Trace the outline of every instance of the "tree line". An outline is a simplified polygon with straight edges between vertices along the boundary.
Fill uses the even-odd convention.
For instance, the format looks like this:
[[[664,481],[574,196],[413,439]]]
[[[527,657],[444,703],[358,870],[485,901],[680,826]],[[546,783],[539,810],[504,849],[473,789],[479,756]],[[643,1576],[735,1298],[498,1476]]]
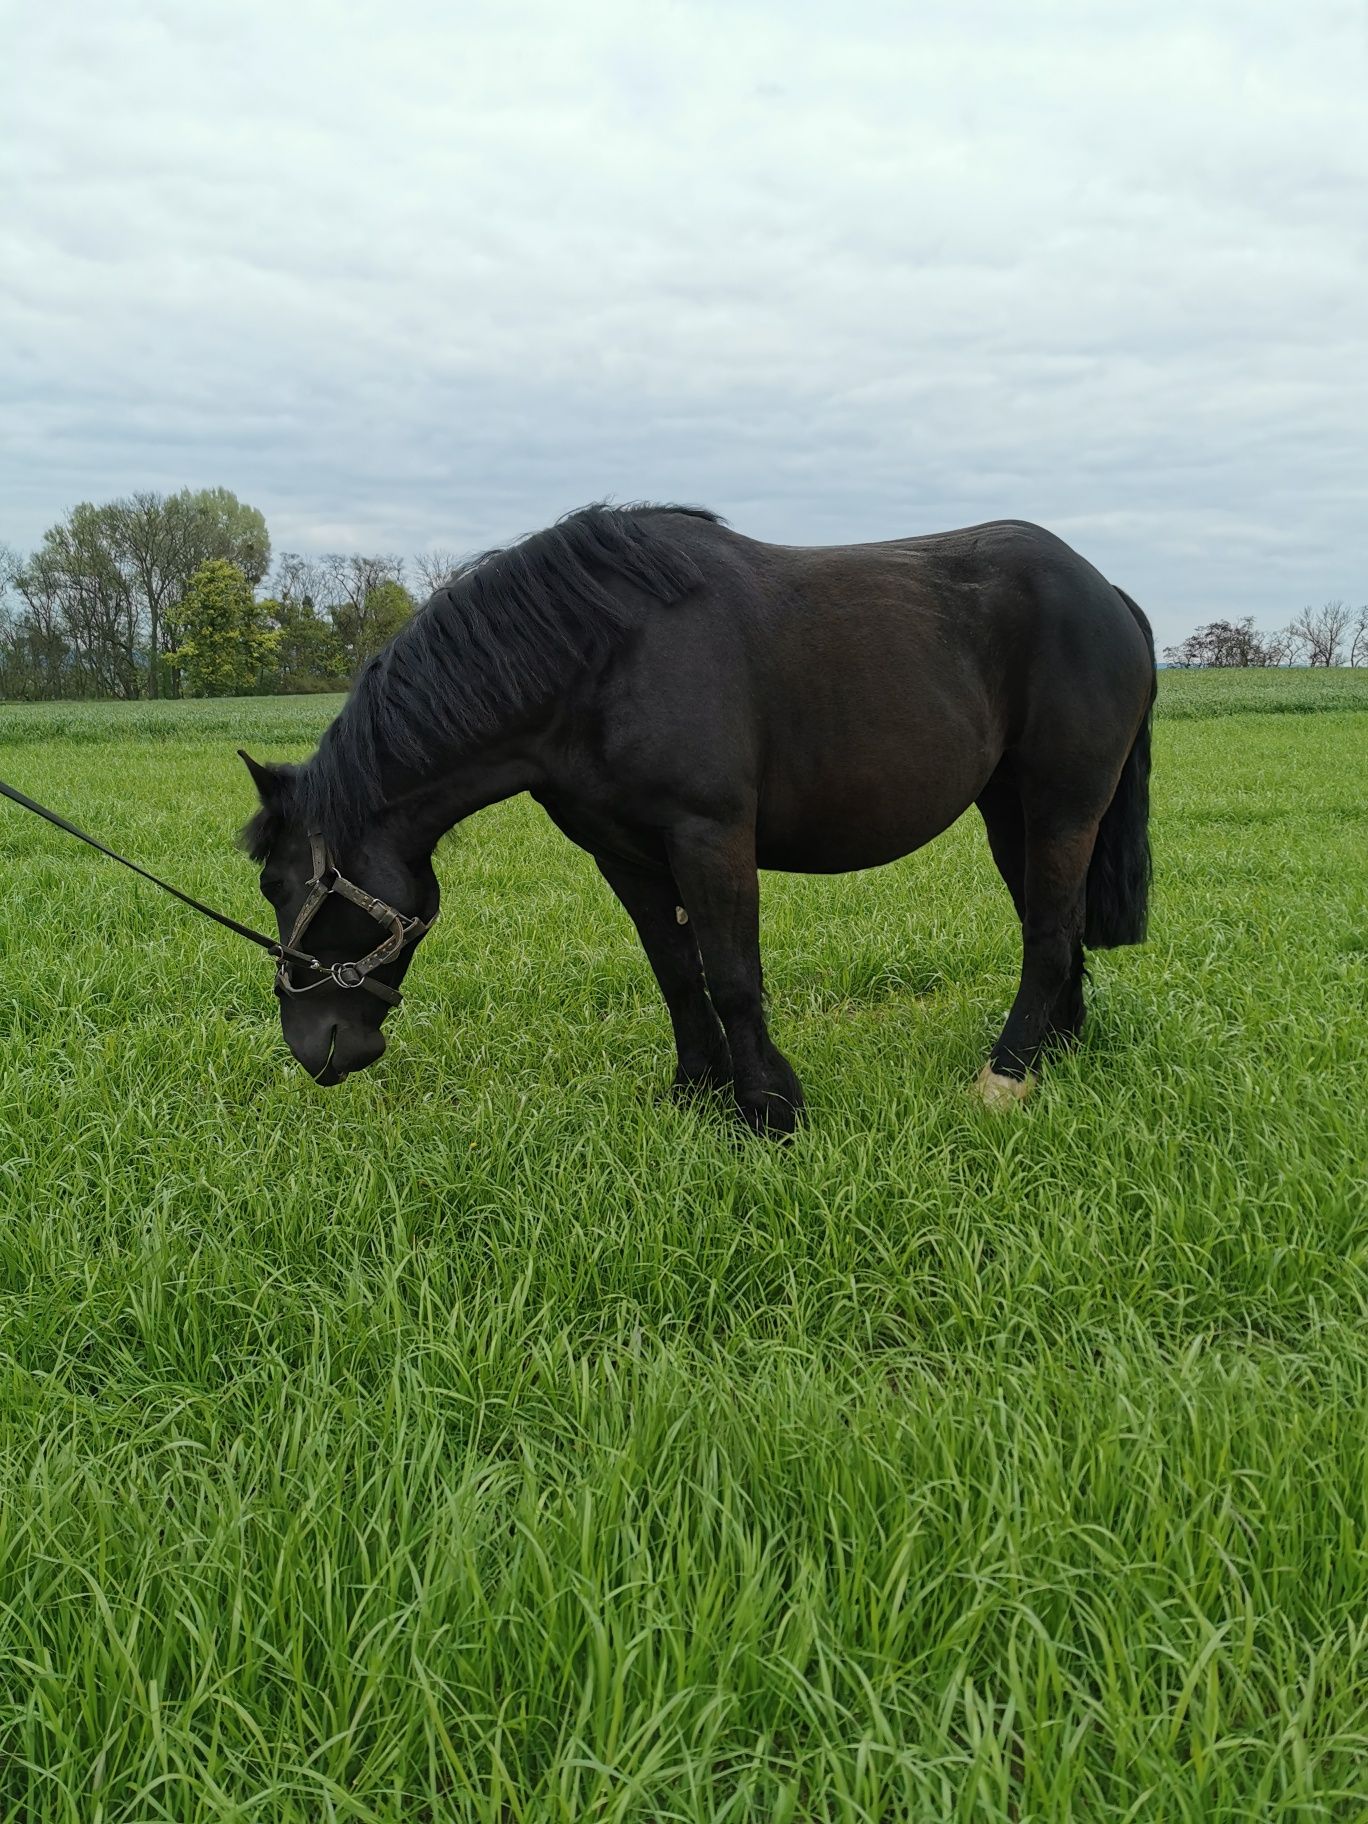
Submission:
[[[1368,664],[1368,604],[1354,608],[1340,599],[1325,602],[1320,608],[1304,607],[1284,629],[1269,632],[1257,629],[1251,616],[1238,621],[1217,620],[1200,627],[1178,644],[1165,647],[1163,657],[1168,665],[1180,668],[1223,667],[1264,667],[1302,664],[1314,667]]]
[[[46,532],[38,548],[26,556],[0,545],[0,699],[138,698],[303,692],[340,689],[416,610],[415,587],[424,597],[446,582],[458,565],[452,553],[427,553],[409,560],[391,555],[281,553],[274,565],[265,517],[224,488],[161,493],[144,491],[98,505],[80,504]]]
[[[0,545],[0,699],[143,698],[338,690],[393,636],[418,606],[411,581],[424,597],[447,582],[458,565],[452,553],[429,553],[407,560],[391,555],[281,553],[272,569],[271,543],[263,514],[224,488],[162,493],[144,491],[98,505],[84,502],[47,530],[38,549],[24,557]],[[1163,651],[1166,662],[1176,667],[1368,664],[1368,609],[1335,600],[1300,612],[1282,631],[1262,632],[1250,618],[1212,621]]]

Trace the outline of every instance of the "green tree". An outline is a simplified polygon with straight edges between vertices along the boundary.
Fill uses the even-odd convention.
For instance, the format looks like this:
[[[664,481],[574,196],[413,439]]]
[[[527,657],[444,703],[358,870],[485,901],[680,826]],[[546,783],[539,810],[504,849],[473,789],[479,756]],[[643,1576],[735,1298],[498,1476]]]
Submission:
[[[120,696],[175,694],[179,681],[167,662],[168,650],[179,646],[185,631],[179,607],[190,579],[204,562],[218,557],[236,565],[254,587],[266,573],[271,545],[263,515],[224,488],[161,493],[143,491],[98,505],[82,502],[46,532],[40,549],[14,571],[14,587],[35,619],[45,620],[68,648],[58,687],[64,692]]]
[[[140,605],[147,650],[146,686],[148,697],[162,696],[164,652],[168,643],[167,628],[185,586],[200,558],[193,554],[182,496],[167,496],[145,490],[113,502],[102,510],[110,552],[127,578]]]
[[[54,698],[80,690],[82,682],[70,662],[70,646],[56,614],[56,605],[50,593],[43,591],[40,576],[27,574],[23,560],[9,547],[0,543],[0,698],[27,700]]]
[[[270,566],[271,546],[265,519],[259,510],[238,500],[230,490],[220,487],[200,490],[185,489],[173,498],[190,521],[190,539],[197,563],[219,556],[237,565],[254,588],[260,584]]]
[[[345,569],[336,559],[339,587],[328,611],[351,673],[355,672],[393,637],[413,614],[416,604],[411,594],[393,572],[393,560],[378,558],[352,558],[345,560]]]
[[[178,607],[192,575],[206,561],[220,557],[238,566],[255,588],[269,565],[270,541],[263,515],[224,488],[193,490],[187,488],[169,496],[143,490],[99,508],[111,557],[126,578],[140,610],[141,633],[146,638],[148,695],[159,696],[167,686],[174,695],[177,679],[165,675],[165,653],[179,643],[183,630]]]
[[[161,616],[163,627],[161,647],[167,649],[180,645],[186,628],[179,609],[191,576],[208,561],[219,558],[236,566],[254,589],[266,574],[270,560],[270,541],[264,517],[259,510],[239,501],[231,491],[222,487],[196,490],[184,489],[169,497],[135,496],[131,501],[114,503],[124,511],[149,500],[158,510],[148,531],[155,540],[160,529],[160,548],[165,551],[170,568],[171,588]],[[176,694],[178,682],[174,669],[168,681],[171,694]]]
[[[318,612],[310,597],[288,598],[269,598],[257,604],[276,636],[273,670],[273,688],[287,693],[332,688],[345,678],[346,662],[333,628]]]
[[[40,547],[15,574],[15,587],[34,612],[46,611],[68,646],[71,668],[81,681],[80,693],[128,699],[143,694],[146,661],[141,639],[141,613],[137,588],[120,558],[111,507],[82,503],[45,533]]]
[[[183,670],[190,693],[201,697],[240,694],[258,688],[279,644],[279,634],[268,627],[265,605],[256,601],[250,582],[240,567],[220,557],[204,562],[190,578],[179,607],[184,633],[179,648],[166,657]]]
[[[368,657],[388,643],[412,617],[416,606],[414,598],[399,580],[391,578],[378,583],[367,592],[364,604],[364,617],[368,650],[361,656]]]

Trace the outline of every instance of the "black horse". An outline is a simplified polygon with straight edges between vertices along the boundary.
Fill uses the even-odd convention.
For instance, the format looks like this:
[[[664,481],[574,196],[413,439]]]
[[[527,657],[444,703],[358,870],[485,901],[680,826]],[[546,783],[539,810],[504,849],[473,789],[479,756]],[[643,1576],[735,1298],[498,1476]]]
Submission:
[[[975,803],[1024,929],[1018,995],[978,1083],[990,1104],[1024,1097],[1043,1047],[1077,1037],[1083,1021],[1084,948],[1141,942],[1147,917],[1149,726],[1155,686],[1152,633],[1140,608],[1052,533],[1014,520],[873,545],[801,548],[753,542],[702,510],[643,505],[585,508],[517,544],[472,560],[365,669],[313,757],[300,767],[249,764],[262,804],[243,835],[282,930],[320,959],[306,980],[287,962],[278,977],[284,1037],[318,1083],[335,1084],[383,1053],[382,1021],[439,897],[430,857],[441,834],[478,809],[526,790],[595,862],[633,920],[673,1021],[679,1090],[727,1086],[757,1132],[788,1133],[803,1105],[798,1079],[766,1030],[758,930],[758,867],[829,873],[885,863],[928,843]],[[392,934],[377,950],[375,919]]]

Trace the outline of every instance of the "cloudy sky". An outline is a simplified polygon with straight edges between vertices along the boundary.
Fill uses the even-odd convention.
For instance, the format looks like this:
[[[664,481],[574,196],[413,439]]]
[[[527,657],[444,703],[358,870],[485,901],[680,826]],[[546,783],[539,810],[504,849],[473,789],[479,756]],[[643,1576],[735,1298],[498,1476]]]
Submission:
[[[1058,0],[622,3],[618,1],[237,0],[9,5],[0,89],[0,539],[26,549],[66,507],[141,487],[224,484],[265,511],[277,550],[475,548],[524,531],[591,497],[704,501],[752,535],[799,543],[889,537],[1007,515],[1047,522],[1146,603],[1164,640],[1217,613],[1280,623],[1305,600],[1368,599],[1368,11],[1362,0]]]

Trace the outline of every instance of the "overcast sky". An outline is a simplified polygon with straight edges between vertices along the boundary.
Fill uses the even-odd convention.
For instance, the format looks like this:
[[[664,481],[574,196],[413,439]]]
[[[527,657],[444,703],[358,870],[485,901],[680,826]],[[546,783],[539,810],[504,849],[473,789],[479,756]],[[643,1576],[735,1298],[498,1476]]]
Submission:
[[[65,508],[141,487],[224,484],[265,512],[277,550],[473,548],[523,532],[588,499],[651,497],[709,503],[749,534],[798,543],[890,537],[1008,515],[1047,522],[1138,597],[1168,640],[1203,618],[1248,612],[1277,625],[1304,601],[1368,598],[1368,12],[1362,0],[1146,0],[1146,4],[701,3],[415,3],[30,0],[5,7],[0,116],[0,538],[27,549]]]

